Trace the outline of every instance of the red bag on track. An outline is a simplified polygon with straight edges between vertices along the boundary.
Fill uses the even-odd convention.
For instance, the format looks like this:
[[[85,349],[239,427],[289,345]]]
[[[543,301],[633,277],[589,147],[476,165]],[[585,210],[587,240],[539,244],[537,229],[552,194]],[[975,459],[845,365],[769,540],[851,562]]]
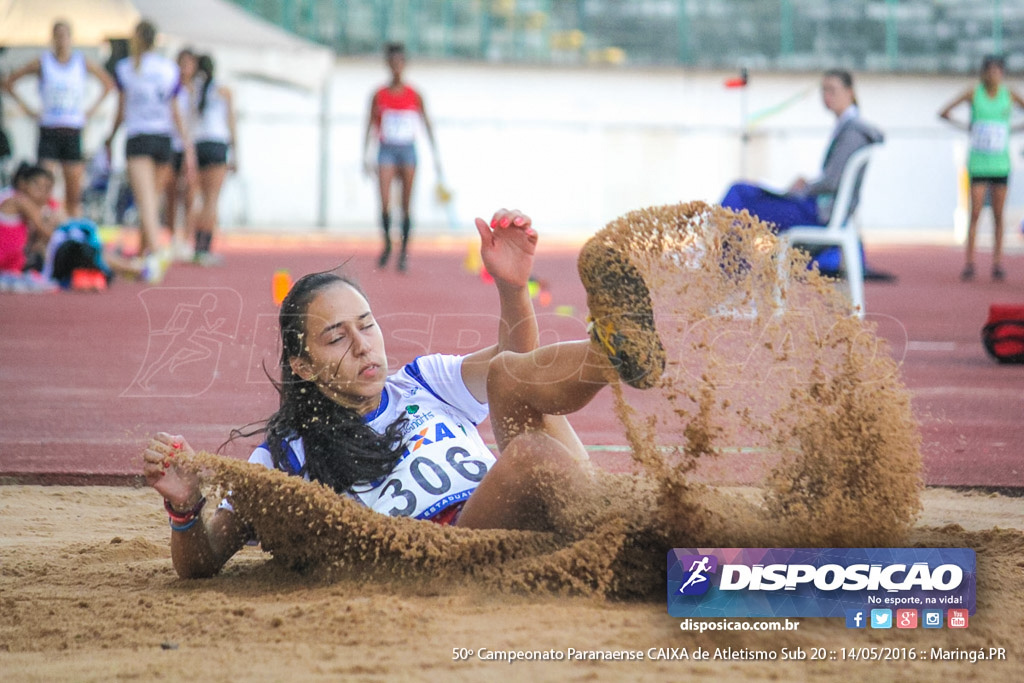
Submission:
[[[982,330],[982,340],[987,352],[1001,363],[1024,363],[1024,304],[991,304],[988,319]]]

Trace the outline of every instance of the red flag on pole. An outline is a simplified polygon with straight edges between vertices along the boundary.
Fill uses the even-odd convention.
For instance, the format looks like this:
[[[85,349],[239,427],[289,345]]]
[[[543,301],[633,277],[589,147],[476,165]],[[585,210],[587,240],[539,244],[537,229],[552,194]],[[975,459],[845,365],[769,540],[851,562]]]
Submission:
[[[725,88],[734,88],[745,87],[748,83],[748,73],[746,68],[741,69],[740,76],[728,79],[724,82]]]

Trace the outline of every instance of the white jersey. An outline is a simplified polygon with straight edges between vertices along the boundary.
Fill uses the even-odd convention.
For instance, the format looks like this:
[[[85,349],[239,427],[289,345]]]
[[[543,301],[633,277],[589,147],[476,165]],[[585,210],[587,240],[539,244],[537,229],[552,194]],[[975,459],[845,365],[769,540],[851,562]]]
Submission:
[[[40,114],[40,126],[46,128],[69,128],[80,129],[85,126],[85,92],[88,72],[84,56],[79,51],[73,51],[67,63],[61,63],[51,51],[45,51],[40,58],[40,68],[39,85],[42,108]]]
[[[387,379],[379,408],[365,418],[368,424],[380,433],[401,416],[408,418],[403,430],[405,452],[390,474],[373,482],[352,487],[349,496],[383,514],[427,519],[467,499],[497,460],[475,427],[488,416],[488,406],[477,401],[466,387],[461,377],[462,356],[430,355],[418,358]],[[286,443],[287,470],[294,474],[300,472],[306,463],[301,437]],[[248,461],[274,468],[271,454],[264,443],[253,452]]]
[[[229,124],[229,117],[227,101],[220,93],[220,84],[215,80],[209,83],[203,111],[199,112],[198,107],[201,100],[204,83],[200,83],[194,96],[197,115],[197,123],[195,133],[195,142],[214,142],[228,144],[231,140]]]
[[[116,82],[126,98],[124,120],[127,137],[146,134],[170,135],[174,127],[171,111],[173,99],[181,88],[178,67],[173,61],[151,52],[143,54],[137,70],[132,57],[121,59],[115,67]]]

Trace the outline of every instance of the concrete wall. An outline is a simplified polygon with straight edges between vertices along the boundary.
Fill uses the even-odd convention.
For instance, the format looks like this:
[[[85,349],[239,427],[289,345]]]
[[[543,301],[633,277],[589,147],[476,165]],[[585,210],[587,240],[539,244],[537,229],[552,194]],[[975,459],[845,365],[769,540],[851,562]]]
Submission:
[[[422,232],[460,230],[472,235],[471,218],[502,206],[522,207],[550,232],[589,233],[621,213],[640,206],[696,199],[716,201],[731,181],[742,176],[784,188],[796,176],[816,173],[834,121],[819,101],[819,74],[752,74],[747,91],[722,86],[731,73],[471,65],[412,62],[406,80],[421,89],[433,121],[446,181],[456,195],[450,207],[436,202],[433,158],[424,138],[419,146],[421,164],[413,213]],[[362,145],[369,95],[387,76],[380,60],[339,60],[323,99],[320,94],[262,81],[232,81],[238,103],[241,171],[226,187],[222,207],[226,226],[244,222],[258,228],[309,230],[324,216],[330,231],[372,233],[378,214],[375,179],[362,173]],[[966,153],[966,135],[937,120],[936,111],[972,82],[958,77],[856,75],[862,114],[884,130],[888,140],[872,162],[864,190],[861,219],[867,231],[885,233],[934,231],[952,236],[958,204],[958,162]],[[18,153],[26,156],[35,144],[34,129],[10,107],[6,110]],[[1024,178],[1012,178],[1008,214],[1015,222],[1024,212]],[[94,124],[85,137],[89,146],[99,143],[107,121]],[[744,114],[757,118],[746,147],[742,140]],[[1014,160],[1019,159],[1022,139],[1013,138]],[[320,177],[321,161],[326,162],[326,176]],[[326,133],[327,155],[320,154]]]

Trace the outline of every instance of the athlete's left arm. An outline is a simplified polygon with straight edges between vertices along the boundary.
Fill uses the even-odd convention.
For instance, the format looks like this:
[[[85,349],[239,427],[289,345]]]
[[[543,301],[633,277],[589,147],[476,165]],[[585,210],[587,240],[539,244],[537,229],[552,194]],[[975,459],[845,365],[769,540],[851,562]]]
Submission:
[[[180,109],[176,90],[168,103],[172,116],[172,120],[183,146],[183,162],[186,176],[190,183],[195,181],[197,170],[197,165],[194,146],[192,142],[192,135],[184,114]]]
[[[229,133],[230,136],[229,145],[231,153],[231,160],[229,164],[229,169],[234,172],[239,167],[239,160],[237,143],[236,122],[236,117],[231,90],[225,86],[219,87],[219,93],[224,100],[226,105]]]
[[[431,122],[426,110],[422,96],[417,93],[418,102],[421,115],[426,133],[431,146],[432,153],[436,171],[438,176],[442,176],[442,172],[441,167],[438,150]]]
[[[509,211],[502,209],[495,213],[490,224],[477,217],[475,223],[481,238],[481,255],[484,266],[493,277],[499,294],[499,320],[498,343],[467,356],[462,363],[462,377],[469,391],[481,402],[487,402],[486,384],[488,364],[500,351],[529,352],[538,346],[538,326],[528,288],[538,237],[529,217],[516,210]]]
[[[86,111],[86,119],[92,118],[108,94],[115,89],[116,85],[106,70],[91,60],[86,59],[85,63],[88,72],[101,82],[103,90],[91,108]]]
[[[1024,99],[1015,91],[1011,90],[1010,93],[1013,102],[1019,109],[1024,109]],[[1023,121],[1011,126],[1011,132],[1018,132],[1024,130],[1024,121]]]

